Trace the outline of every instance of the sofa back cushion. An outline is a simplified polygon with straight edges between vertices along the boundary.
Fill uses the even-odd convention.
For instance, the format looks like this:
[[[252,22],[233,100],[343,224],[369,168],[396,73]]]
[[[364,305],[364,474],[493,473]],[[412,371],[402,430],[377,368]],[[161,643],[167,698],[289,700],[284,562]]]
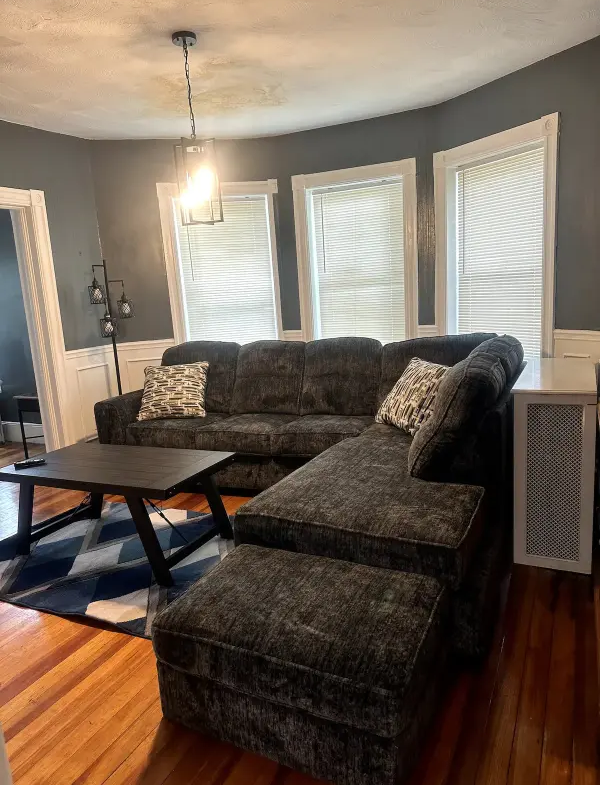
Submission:
[[[512,384],[521,370],[524,357],[524,353],[522,345],[517,339],[509,335],[504,335],[500,336],[495,336],[485,341],[475,348],[472,353],[476,354],[484,352],[497,357],[501,363],[505,372],[508,384]]]
[[[421,338],[385,344],[382,351],[382,368],[378,396],[378,406],[380,406],[404,372],[412,358],[417,358],[441,365],[452,366],[468,357],[472,350],[483,342],[496,337],[494,333],[473,333],[461,335],[451,335],[435,337]]]
[[[304,366],[304,342],[287,341],[258,341],[240,347],[231,410],[233,414],[261,413],[298,414]]]
[[[468,357],[452,367],[446,372],[439,387],[432,415],[415,435],[409,451],[408,461],[410,474],[423,480],[443,481],[467,440],[471,439],[484,418],[500,399],[507,385],[507,380],[503,365],[499,358],[487,352],[478,352],[474,350]]]
[[[169,348],[163,354],[162,365],[167,366],[203,362],[209,362],[208,376],[205,397],[205,407],[206,411],[229,413],[230,409],[235,379],[238,353],[240,348],[239,344],[231,342],[207,341],[192,341]]]
[[[351,337],[316,340],[306,344],[304,377],[301,400],[301,415],[326,414],[353,415],[375,415],[380,375],[381,347],[379,341],[370,338]]]

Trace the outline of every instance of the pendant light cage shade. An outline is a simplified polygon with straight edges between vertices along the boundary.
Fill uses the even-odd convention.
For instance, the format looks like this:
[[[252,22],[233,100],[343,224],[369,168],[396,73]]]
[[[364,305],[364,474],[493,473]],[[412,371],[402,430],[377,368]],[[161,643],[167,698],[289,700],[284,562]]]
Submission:
[[[100,285],[96,278],[94,277],[91,285],[87,287],[88,289],[90,304],[95,305],[101,304],[105,304],[106,300],[106,296],[104,286]]]
[[[195,225],[213,225],[224,221],[221,187],[218,171],[214,139],[200,140],[189,138],[182,138],[180,144],[174,146],[175,159],[182,224],[186,226]]]
[[[100,320],[101,332],[101,336],[104,338],[113,338],[118,334],[117,321],[107,312],[104,317]]]
[[[117,306],[119,318],[124,319],[134,318],[134,306],[132,301],[123,293],[117,301]]]

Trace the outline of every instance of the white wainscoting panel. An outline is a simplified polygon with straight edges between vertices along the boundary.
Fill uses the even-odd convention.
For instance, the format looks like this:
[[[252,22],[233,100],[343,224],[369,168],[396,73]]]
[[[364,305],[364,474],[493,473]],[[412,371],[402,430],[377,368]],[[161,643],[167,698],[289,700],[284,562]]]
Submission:
[[[590,359],[595,362],[600,362],[600,331],[570,330],[554,329],[554,357],[567,358]]]
[[[65,424],[69,443],[92,438],[95,434],[94,404],[98,401],[117,395],[117,386],[112,344],[65,352],[65,363],[68,386],[68,406],[64,408],[68,413],[68,422]],[[143,388],[144,370],[147,366],[160,364],[164,351],[175,343],[173,339],[120,343],[118,349],[123,393]]]
[[[20,425],[18,421],[3,421],[1,425],[4,438],[6,442],[15,442],[20,443],[22,439]],[[29,422],[24,422],[25,435],[30,443],[44,443],[43,425]]]
[[[80,433],[84,438],[92,435],[95,431],[95,425],[93,405],[96,401],[112,395],[112,370],[109,366],[109,357],[106,360],[76,367],[77,393],[80,401],[79,416]]]

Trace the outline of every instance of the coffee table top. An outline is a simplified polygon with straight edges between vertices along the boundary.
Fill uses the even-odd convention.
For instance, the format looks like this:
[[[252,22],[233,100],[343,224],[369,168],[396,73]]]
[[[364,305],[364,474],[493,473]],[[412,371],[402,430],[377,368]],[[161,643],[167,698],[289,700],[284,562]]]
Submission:
[[[47,460],[45,465],[17,470],[11,465],[0,469],[0,481],[40,485],[60,488],[126,495],[145,496],[157,499],[166,499],[205,476],[209,476],[233,460],[235,453],[167,448],[109,445],[92,442],[80,443],[51,452],[43,456]]]

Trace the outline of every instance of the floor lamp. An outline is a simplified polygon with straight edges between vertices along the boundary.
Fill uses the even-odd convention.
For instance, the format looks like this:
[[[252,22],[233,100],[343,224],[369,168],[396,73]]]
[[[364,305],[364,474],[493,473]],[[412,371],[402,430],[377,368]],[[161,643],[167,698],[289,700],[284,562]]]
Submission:
[[[116,338],[118,334],[118,320],[134,318],[134,310],[132,301],[126,296],[123,279],[108,279],[106,261],[104,258],[101,265],[92,265],[92,271],[93,279],[92,283],[88,288],[89,297],[91,305],[105,305],[105,316],[100,320],[101,336],[105,338],[110,338],[112,342],[115,365],[118,393],[122,395],[122,389]],[[114,312],[110,296],[110,284],[120,283],[122,288],[121,296],[116,300],[117,312]],[[103,268],[104,285],[100,284],[95,275],[95,268]]]

